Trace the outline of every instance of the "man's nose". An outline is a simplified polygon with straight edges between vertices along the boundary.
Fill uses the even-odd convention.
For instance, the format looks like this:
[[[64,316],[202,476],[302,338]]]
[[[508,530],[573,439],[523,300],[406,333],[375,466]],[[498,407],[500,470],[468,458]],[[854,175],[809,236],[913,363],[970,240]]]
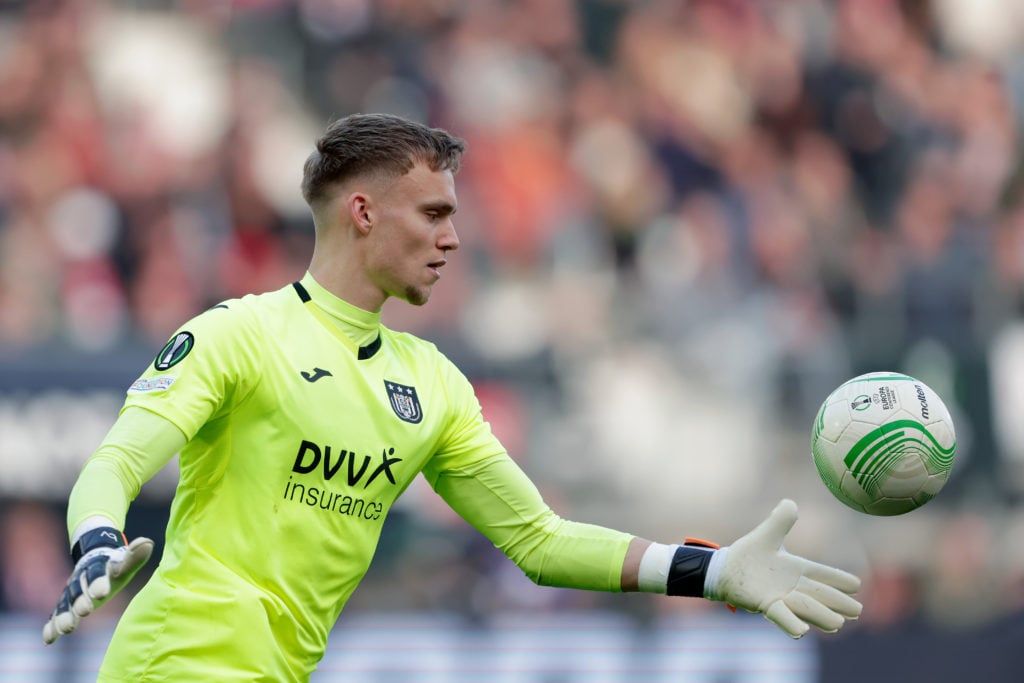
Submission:
[[[445,251],[453,251],[459,248],[460,242],[452,220],[448,220],[445,228],[439,236],[438,246]]]

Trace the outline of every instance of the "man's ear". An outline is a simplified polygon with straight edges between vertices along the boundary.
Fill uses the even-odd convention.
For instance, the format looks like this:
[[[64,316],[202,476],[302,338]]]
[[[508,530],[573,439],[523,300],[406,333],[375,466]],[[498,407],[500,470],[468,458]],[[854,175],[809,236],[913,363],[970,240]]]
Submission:
[[[346,199],[343,210],[347,211],[351,220],[359,232],[363,234],[368,234],[373,224],[373,216],[372,203],[370,197],[366,193],[360,192],[352,192]]]

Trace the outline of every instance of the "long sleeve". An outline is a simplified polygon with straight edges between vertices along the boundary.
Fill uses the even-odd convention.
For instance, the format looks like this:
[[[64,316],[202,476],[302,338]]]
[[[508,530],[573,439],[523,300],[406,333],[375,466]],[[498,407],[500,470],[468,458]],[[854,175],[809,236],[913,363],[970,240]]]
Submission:
[[[84,466],[70,494],[67,517],[69,537],[73,537],[76,529],[87,518],[99,516],[107,518],[119,529],[123,529],[128,508],[145,482],[154,476],[186,444],[186,437],[178,427],[168,420],[142,408],[126,407],[100,445]]]
[[[489,539],[535,582],[542,585],[615,592],[621,591],[621,575],[627,549],[633,536],[616,530],[562,519],[545,503],[536,487],[512,459],[503,454],[476,463],[469,469],[444,471],[432,481],[434,488],[455,511]]]

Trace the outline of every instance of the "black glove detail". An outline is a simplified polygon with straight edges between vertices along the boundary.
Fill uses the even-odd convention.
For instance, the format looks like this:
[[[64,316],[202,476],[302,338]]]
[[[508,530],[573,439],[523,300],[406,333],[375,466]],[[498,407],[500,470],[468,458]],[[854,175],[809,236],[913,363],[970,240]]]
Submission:
[[[687,545],[682,545],[676,550],[669,570],[667,584],[667,594],[672,596],[703,597],[705,578],[714,550],[709,548]]]

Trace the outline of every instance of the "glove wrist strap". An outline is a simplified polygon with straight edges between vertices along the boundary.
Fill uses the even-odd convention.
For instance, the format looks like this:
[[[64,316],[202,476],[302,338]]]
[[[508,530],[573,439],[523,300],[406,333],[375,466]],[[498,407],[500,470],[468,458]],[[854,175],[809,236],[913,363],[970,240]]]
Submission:
[[[712,548],[689,545],[682,545],[677,548],[670,564],[667,583],[667,594],[672,596],[701,597],[705,596],[705,578],[713,556],[716,551]]]
[[[121,531],[112,527],[99,527],[83,534],[72,548],[72,559],[75,564],[88,552],[94,549],[103,547],[112,548],[119,548],[127,545],[127,540]]]

